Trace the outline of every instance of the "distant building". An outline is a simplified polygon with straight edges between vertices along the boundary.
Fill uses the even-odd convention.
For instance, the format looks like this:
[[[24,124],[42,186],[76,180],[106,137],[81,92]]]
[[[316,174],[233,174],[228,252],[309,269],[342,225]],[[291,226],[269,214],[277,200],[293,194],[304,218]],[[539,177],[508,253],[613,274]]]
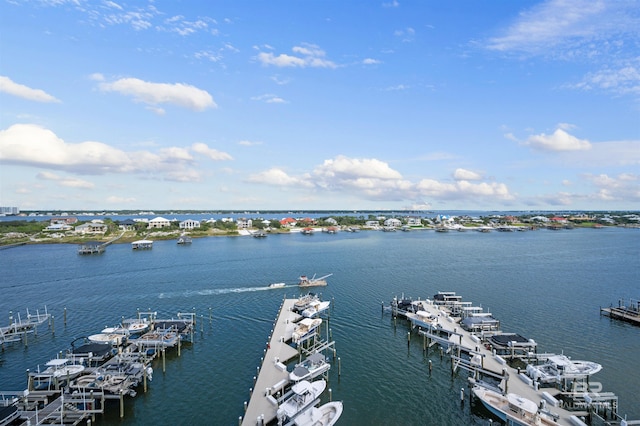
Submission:
[[[179,228],[182,229],[186,229],[191,230],[195,228],[200,228],[201,225],[199,221],[191,219],[187,219],[179,223]]]
[[[399,227],[403,224],[402,223],[399,219],[395,218],[390,218],[384,221],[384,226],[389,227]]]
[[[131,219],[127,219],[118,223],[118,228],[122,231],[135,231],[136,229],[136,221],[135,221]]]
[[[103,234],[107,231],[108,227],[103,223],[95,222],[91,221],[93,222],[86,223],[75,227],[75,233],[84,235],[89,234]]]
[[[281,220],[280,221],[281,226],[286,227],[295,227],[295,226],[297,223],[298,222],[294,219],[290,217],[288,217]]]
[[[0,215],[17,215],[21,212],[20,211],[18,207],[1,207],[0,205]]]
[[[159,228],[170,227],[171,224],[169,220],[162,217],[157,217],[155,218],[150,220],[148,224],[148,228]]]
[[[253,223],[252,220],[253,219],[239,218],[237,221],[237,228],[240,229],[244,229],[251,228]]]

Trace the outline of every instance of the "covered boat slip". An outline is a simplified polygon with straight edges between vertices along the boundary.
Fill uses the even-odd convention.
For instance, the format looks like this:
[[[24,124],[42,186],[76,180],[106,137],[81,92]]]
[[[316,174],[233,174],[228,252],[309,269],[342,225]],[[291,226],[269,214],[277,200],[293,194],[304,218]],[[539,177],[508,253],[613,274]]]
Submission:
[[[288,372],[284,363],[298,356],[298,351],[287,343],[291,338],[297,321],[302,317],[298,314],[292,311],[293,306],[297,299],[284,299],[274,326],[272,334],[269,338],[266,351],[263,358],[263,362],[258,374],[242,423],[243,426],[252,426],[258,424],[266,424],[275,419],[278,407],[276,400],[272,395],[282,390],[288,382]]]

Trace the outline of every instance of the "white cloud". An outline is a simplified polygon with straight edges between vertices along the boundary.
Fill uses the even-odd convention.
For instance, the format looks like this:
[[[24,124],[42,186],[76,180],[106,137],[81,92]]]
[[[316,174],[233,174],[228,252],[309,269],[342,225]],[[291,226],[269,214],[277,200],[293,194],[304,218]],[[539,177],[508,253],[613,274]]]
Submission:
[[[610,22],[617,15],[613,13],[607,13],[613,2],[585,0],[570,1],[560,0],[553,0],[540,3],[520,14],[515,22],[501,35],[488,40],[486,47],[493,50],[502,51],[518,51],[533,54],[549,52],[553,47],[560,45],[574,45],[578,42],[587,42],[615,31],[615,22]]]
[[[365,58],[362,62],[362,64],[367,65],[376,65],[382,63],[381,61],[376,59],[370,58]]]
[[[264,94],[262,95],[253,97],[250,99],[257,101],[268,103],[288,103],[287,101],[280,97],[276,95],[272,94]]]
[[[200,172],[194,168],[195,161],[188,148],[174,147],[161,148],[157,153],[146,151],[124,151],[100,142],[90,141],[75,143],[65,142],[52,131],[33,124],[16,124],[0,132],[0,164],[11,164],[58,170],[84,175],[119,174],[135,174],[177,181],[201,180]],[[190,150],[212,158],[227,159],[228,154],[218,152],[207,147],[203,144],[194,144]],[[60,178],[68,186],[83,186],[81,182]],[[54,174],[44,174],[40,177],[52,179]]]
[[[253,141],[243,140],[238,142],[238,145],[247,146],[253,146],[260,145],[264,142],[258,141]]]
[[[311,188],[313,185],[305,179],[289,176],[285,171],[280,168],[275,167],[265,171],[251,175],[247,180],[248,182],[255,183],[278,186],[293,186]]]
[[[312,188],[319,191],[348,193],[371,200],[393,201],[414,200],[427,197],[445,200],[465,200],[484,201],[488,203],[510,201],[515,199],[505,184],[494,182],[469,182],[469,180],[459,180],[453,183],[443,182],[431,179],[424,179],[416,183],[404,179],[401,174],[386,163],[377,159],[366,159],[350,158],[342,155],[325,161],[310,173],[299,176],[291,176],[279,168],[273,168],[261,173],[251,176],[250,181],[267,185],[308,188]],[[481,179],[479,175],[459,168],[457,175]]]
[[[284,54],[276,55],[270,52],[260,52],[256,57],[259,62],[265,66],[270,65],[278,67],[297,67],[304,68],[308,67],[325,68],[337,68],[337,65],[332,61],[325,59],[326,53],[316,45],[304,43],[300,46],[294,46],[291,50],[300,56]]]
[[[166,83],[156,83],[148,82],[135,78],[123,78],[110,83],[104,82],[99,84],[100,90],[107,92],[114,91],[129,96],[133,97],[135,101],[144,103],[156,108],[157,104],[171,104],[183,107],[197,111],[202,111],[208,108],[216,108],[217,106],[210,94],[206,91],[187,84],[179,83],[170,84]]]
[[[44,180],[55,181],[59,185],[67,187],[85,189],[92,189],[96,186],[93,183],[83,180],[76,178],[62,177],[53,173],[49,172],[39,172],[36,177],[39,179]]]
[[[632,65],[628,65],[621,68],[615,69],[608,68],[585,75],[582,81],[576,84],[566,86],[566,87],[583,90],[593,90],[598,89],[618,95],[625,95],[629,94],[636,95],[640,95],[640,69]]]
[[[548,151],[578,151],[591,149],[591,143],[587,140],[579,139],[563,130],[559,128],[552,134],[548,135],[543,133],[538,135],[531,135],[524,144],[533,148]]]
[[[227,160],[231,160],[234,158],[230,154],[211,148],[209,148],[206,144],[202,143],[194,143],[191,147],[192,151],[207,157],[212,160],[217,161]]]
[[[136,201],[136,198],[132,197],[111,196],[108,196],[106,200],[108,203],[116,205],[121,204],[130,204]]]
[[[480,180],[482,179],[482,175],[472,171],[460,168],[459,168],[454,171],[454,172],[453,176],[455,180]]]
[[[345,179],[368,178],[372,178],[384,180],[389,179],[401,179],[401,174],[390,168],[388,164],[376,159],[364,159],[350,158],[340,155],[333,159],[325,160],[323,164],[314,170],[314,175],[324,177],[336,177]]]
[[[58,99],[42,90],[38,89],[34,89],[24,85],[16,83],[6,76],[0,76],[0,91],[14,96],[33,101],[49,103],[54,102],[60,102]]]
[[[422,179],[416,186],[416,188],[422,196],[431,197],[441,199],[475,199],[484,198],[488,200],[498,199],[499,200],[511,200],[515,198],[509,191],[507,186],[503,183],[489,182],[472,183],[465,180],[456,181],[455,183],[440,182],[432,179]]]

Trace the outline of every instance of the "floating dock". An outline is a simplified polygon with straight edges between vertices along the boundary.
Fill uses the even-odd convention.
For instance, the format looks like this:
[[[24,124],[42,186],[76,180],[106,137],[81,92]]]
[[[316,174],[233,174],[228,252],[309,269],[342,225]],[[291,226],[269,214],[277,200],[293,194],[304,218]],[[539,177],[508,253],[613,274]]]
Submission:
[[[640,300],[633,300],[632,298],[626,306],[623,300],[619,301],[618,307],[600,308],[601,315],[620,320],[632,323],[636,325],[640,325]]]

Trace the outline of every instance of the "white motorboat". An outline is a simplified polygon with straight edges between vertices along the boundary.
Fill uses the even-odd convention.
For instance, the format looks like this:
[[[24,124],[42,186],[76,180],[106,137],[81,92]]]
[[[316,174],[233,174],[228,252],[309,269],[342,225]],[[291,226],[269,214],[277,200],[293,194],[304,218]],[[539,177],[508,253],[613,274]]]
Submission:
[[[537,404],[530,400],[514,393],[509,393],[505,395],[482,386],[477,385],[472,388],[474,394],[490,412],[510,425],[521,426],[546,426],[557,425],[556,421],[550,416],[544,413],[539,412]]]
[[[279,423],[287,419],[292,420],[308,408],[316,404],[320,396],[324,391],[326,387],[326,380],[320,380],[311,382],[304,380],[293,385],[290,391],[283,397],[284,401],[279,406],[277,410],[277,416]]]
[[[541,383],[559,383],[564,380],[583,379],[600,371],[603,367],[599,364],[594,362],[577,360],[572,360],[565,355],[561,354],[548,357],[545,363],[538,365],[527,365],[526,372],[533,380],[537,380]]]
[[[126,335],[119,333],[97,333],[99,334],[94,334],[87,337],[88,340],[92,342],[97,343],[109,344],[115,346],[121,345],[126,338]]]
[[[287,285],[285,284],[287,283],[281,282],[277,283],[273,283],[268,286],[268,287],[273,289],[274,288],[283,288]]]
[[[308,307],[301,312],[302,316],[306,318],[312,318],[319,314],[328,309],[330,305],[330,301],[325,301],[315,300],[310,303]]]
[[[86,369],[83,365],[73,363],[72,360],[65,358],[57,358],[49,361],[44,365],[48,366],[45,370],[32,373],[32,376],[36,382],[48,382],[56,380],[61,381],[75,378]]]
[[[342,413],[343,409],[343,405],[341,401],[331,401],[319,407],[311,407],[296,417],[294,422],[296,426],[331,426],[336,424]]]
[[[308,356],[305,360],[300,363],[295,365],[294,369],[289,374],[289,380],[293,382],[298,382],[302,380],[309,380],[317,377],[330,369],[331,365],[327,362],[326,358],[323,354],[318,352]]]
[[[299,313],[301,312],[308,307],[309,307],[312,302],[320,300],[319,299],[319,298],[316,294],[312,293],[307,293],[309,294],[304,295],[297,299],[294,303],[293,310]]]
[[[317,318],[304,318],[297,323],[292,335],[292,339],[294,343],[301,343],[309,338],[315,334],[315,330],[321,325],[323,319]]]
[[[436,315],[423,310],[419,310],[416,312],[407,312],[405,316],[410,320],[414,327],[418,326],[427,329],[434,327],[437,323],[437,317]]]

